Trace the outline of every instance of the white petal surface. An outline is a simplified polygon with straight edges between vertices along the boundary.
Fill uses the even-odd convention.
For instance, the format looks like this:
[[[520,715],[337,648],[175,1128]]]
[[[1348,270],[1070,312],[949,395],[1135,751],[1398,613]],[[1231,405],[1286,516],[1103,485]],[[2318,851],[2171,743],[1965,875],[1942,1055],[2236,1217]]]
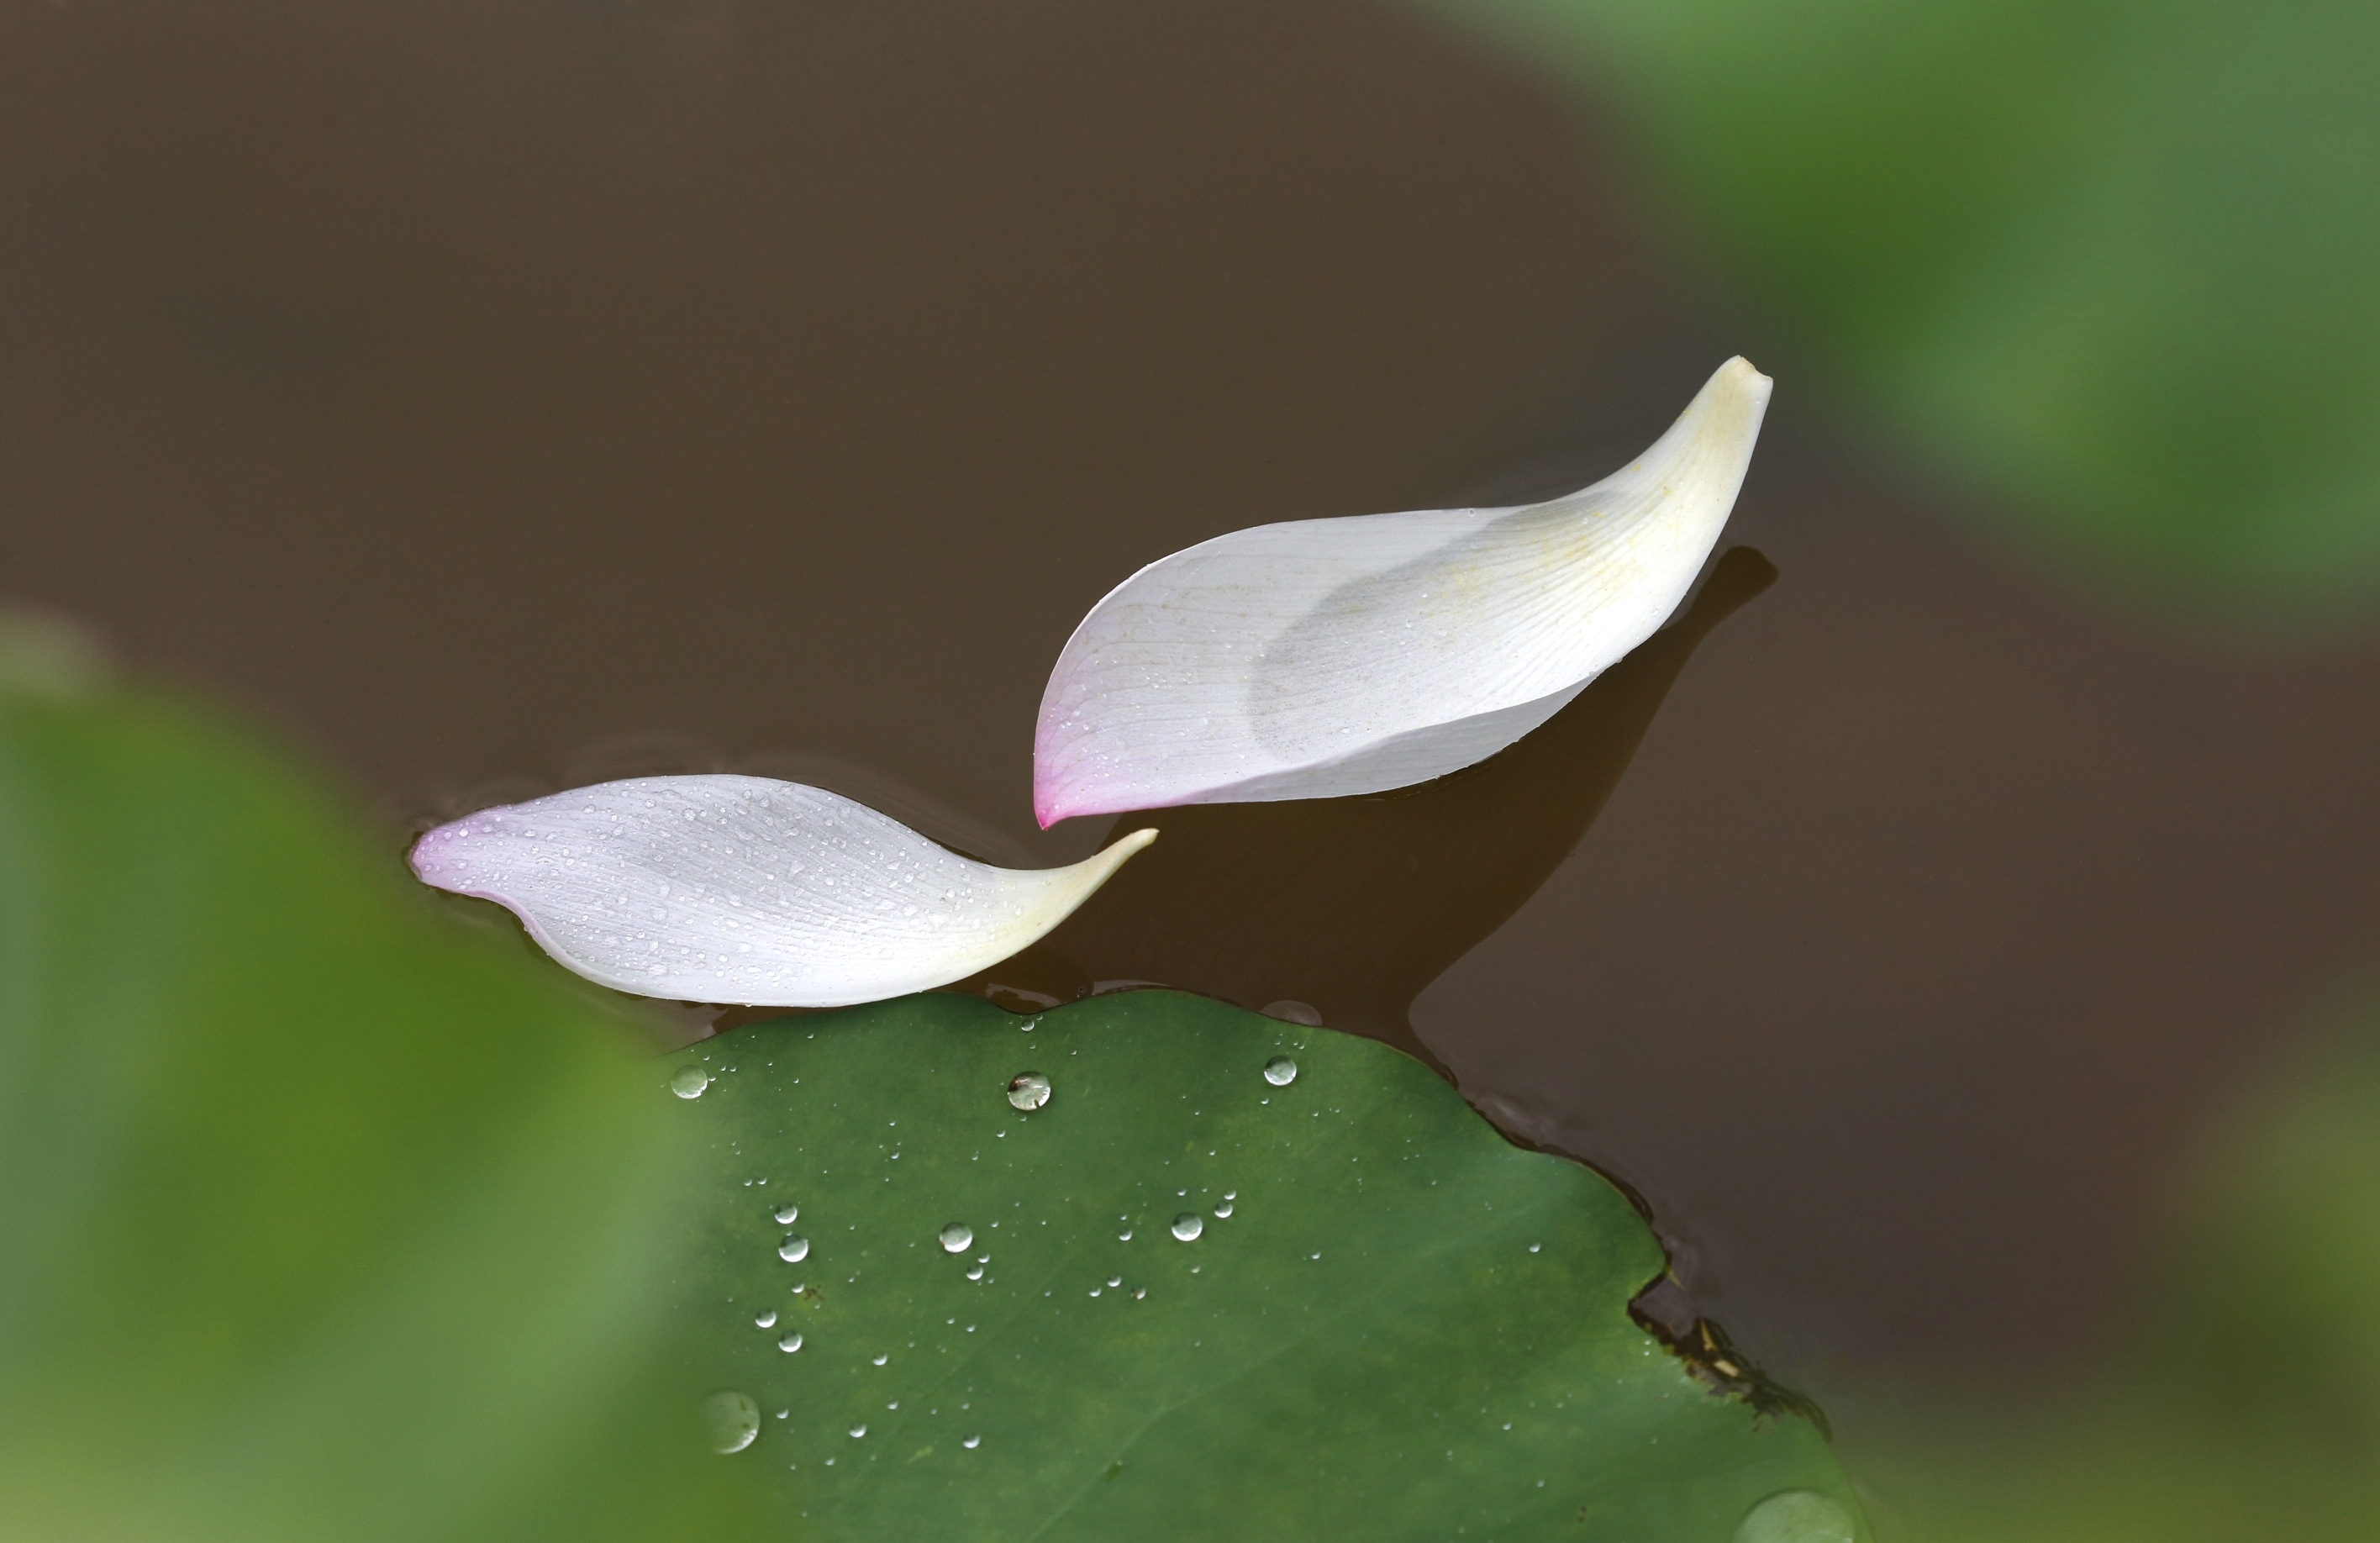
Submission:
[[[689,1002],[830,1007],[880,1000],[957,981],[1032,944],[1069,914],[1156,832],[1141,830],[1073,867],[1024,872],[972,862],[853,800],[805,784],[734,774],[627,779],[482,812],[428,832],[412,850],[412,867],[427,884],[498,902],[517,914],[541,946],[577,974],[625,991]]]
[[[1483,759],[1537,726],[1660,626],[1682,599],[1734,506],[1772,384],[1740,357],[1721,367],[1662,438],[1630,466],[1585,490],[1547,503],[1513,508],[1427,511],[1281,523],[1234,532],[1164,558],[1135,574],[1095,606],[1065,646],[1044,695],[1036,742],[1036,810],[1043,826],[1072,816],[1208,802],[1265,801],[1372,793],[1427,780]]]

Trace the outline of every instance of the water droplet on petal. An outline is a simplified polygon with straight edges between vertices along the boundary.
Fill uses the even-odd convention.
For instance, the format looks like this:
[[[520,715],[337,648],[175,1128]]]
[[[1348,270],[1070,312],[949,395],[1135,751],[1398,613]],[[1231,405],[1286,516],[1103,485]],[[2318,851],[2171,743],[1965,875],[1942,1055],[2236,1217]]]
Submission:
[[[1766,1498],[1746,1513],[1735,1533],[1735,1543],[1856,1543],[1856,1527],[1851,1513],[1839,1501],[1810,1490],[1787,1490]]]
[[[1195,1240],[1200,1236],[1203,1231],[1203,1221],[1196,1213],[1185,1212],[1176,1217],[1171,1226],[1172,1234],[1179,1240],[1186,1242]]]
[[[803,1335],[798,1332],[789,1332],[779,1339],[778,1347],[782,1352],[789,1354],[798,1351],[804,1343]]]
[[[778,1250],[780,1257],[788,1262],[801,1262],[808,1256],[810,1245],[806,1237],[789,1234],[782,1242]]]
[[[712,1450],[721,1454],[735,1453],[751,1445],[759,1431],[760,1415],[758,1404],[749,1395],[735,1390],[722,1390],[706,1397],[699,1407]]]
[[[1294,1060],[1287,1055],[1272,1057],[1264,1064],[1263,1075],[1268,1082],[1276,1086],[1286,1086],[1294,1081],[1298,1075],[1298,1068]]]
[[[700,1097],[712,1080],[707,1069],[698,1064],[688,1064],[678,1069],[671,1077],[669,1086],[672,1091],[681,1099],[691,1100]]]
[[[945,1252],[954,1254],[960,1253],[970,1247],[974,1240],[974,1233],[969,1226],[962,1222],[953,1221],[940,1231],[939,1240]]]
[[[797,1220],[798,1209],[796,1205],[788,1204],[779,1208],[772,1213],[774,1221],[780,1225],[789,1225]]]
[[[1007,1097],[1012,1105],[1021,1111],[1038,1110],[1049,1102],[1051,1089],[1050,1080],[1041,1074],[1027,1072],[1014,1078],[1008,1085]]]

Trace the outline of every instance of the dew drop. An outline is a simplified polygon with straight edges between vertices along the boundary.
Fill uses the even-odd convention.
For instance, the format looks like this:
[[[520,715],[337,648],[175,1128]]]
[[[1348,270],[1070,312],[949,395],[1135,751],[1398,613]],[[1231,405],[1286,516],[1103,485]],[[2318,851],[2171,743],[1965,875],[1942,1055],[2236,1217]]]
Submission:
[[[979,1435],[970,1435],[963,1440],[962,1446],[968,1450],[974,1450],[979,1446],[981,1439]]]
[[[1260,1011],[1266,1016],[1307,1027],[1320,1027],[1323,1021],[1320,1013],[1310,1004],[1292,999],[1284,999],[1266,1004]]]
[[[1856,1543],[1856,1528],[1852,1515],[1839,1501],[1810,1490],[1787,1490],[1764,1499],[1745,1515],[1735,1533],[1735,1543]]]
[[[742,1452],[752,1444],[759,1431],[760,1415],[757,1403],[748,1394],[734,1390],[722,1390],[704,1398],[699,1410],[713,1451],[723,1455]]]
[[[880,1367],[887,1365],[889,1360],[889,1353],[878,1355],[872,1358],[872,1364]]]
[[[778,1314],[773,1308],[760,1314],[754,1320],[757,1327],[763,1330],[774,1327],[778,1320]]]
[[[938,1240],[945,1252],[953,1254],[960,1253],[970,1247],[974,1240],[973,1230],[964,1222],[953,1221],[941,1230]]]
[[[670,1079],[670,1089],[681,1099],[691,1100],[700,1097],[708,1087],[711,1080],[709,1071],[698,1064],[688,1064],[678,1069]]]
[[[796,1205],[789,1203],[777,1209],[772,1214],[775,1221],[781,1225],[789,1225],[797,1220],[798,1209]]]
[[[788,1262],[799,1263],[807,1257],[811,1248],[808,1239],[799,1235],[789,1234],[782,1242],[778,1250],[780,1257]]]
[[[965,1279],[971,1281],[978,1281],[983,1278],[984,1272],[982,1266],[977,1266],[969,1269],[965,1273]]]
[[[803,1345],[803,1336],[798,1332],[790,1332],[779,1338],[778,1346],[781,1352],[789,1354],[798,1351]]]
[[[1267,1081],[1275,1086],[1286,1086],[1294,1081],[1298,1075],[1298,1068],[1294,1060],[1287,1055],[1272,1057],[1265,1063],[1263,1074]]]
[[[1040,1074],[1026,1072],[1012,1079],[1007,1087],[1007,1097],[1010,1103],[1018,1110],[1030,1112],[1041,1108],[1049,1101],[1051,1092],[1050,1080]]]
[[[1196,1213],[1184,1212],[1175,1218],[1171,1226],[1172,1234],[1179,1240],[1185,1242],[1196,1240],[1203,1232],[1203,1220]]]
[[[1219,1219],[1228,1219],[1233,1214],[1234,1207],[1232,1201],[1226,1200],[1214,1207],[1214,1215]]]
[[[867,1428],[865,1424],[859,1424],[850,1428],[849,1435],[854,1439],[863,1439],[867,1433]]]
[[[1110,1289],[1121,1287],[1123,1282],[1121,1275],[1108,1279],[1106,1284]]]

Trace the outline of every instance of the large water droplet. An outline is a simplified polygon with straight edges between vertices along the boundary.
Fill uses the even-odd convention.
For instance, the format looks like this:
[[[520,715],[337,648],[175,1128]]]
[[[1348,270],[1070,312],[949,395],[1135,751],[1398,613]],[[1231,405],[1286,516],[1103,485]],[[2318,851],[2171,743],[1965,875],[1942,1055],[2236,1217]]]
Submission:
[[[1214,1215],[1219,1219],[1228,1219],[1233,1214],[1234,1207],[1233,1203],[1227,1199],[1214,1207]]]
[[[1746,1513],[1735,1533],[1735,1543],[1856,1543],[1856,1526],[1849,1511],[1835,1500],[1810,1490],[1787,1490],[1766,1498]]]
[[[940,1231],[939,1237],[941,1247],[948,1253],[956,1254],[964,1251],[972,1245],[974,1234],[969,1225],[953,1221]]]
[[[759,1431],[760,1413],[758,1404],[749,1395],[735,1390],[722,1390],[704,1398],[699,1409],[712,1450],[721,1454],[735,1453],[751,1445]]]
[[[774,1327],[778,1320],[778,1314],[773,1308],[758,1315],[755,1319],[756,1327],[764,1330]]]
[[[710,1075],[705,1067],[698,1064],[688,1064],[678,1069],[670,1078],[670,1089],[681,1099],[691,1100],[700,1097],[710,1083]]]
[[[779,1256],[787,1262],[800,1262],[808,1257],[810,1245],[806,1237],[789,1234],[782,1242],[778,1250]]]
[[[1008,1085],[1007,1097],[1013,1106],[1023,1111],[1038,1110],[1049,1101],[1051,1089],[1050,1080],[1041,1074],[1027,1072],[1014,1078]]]
[[[1173,1236],[1184,1242],[1196,1240],[1203,1233],[1203,1221],[1196,1213],[1185,1212],[1177,1216],[1172,1223],[1171,1230]]]
[[[1293,1082],[1298,1075],[1298,1068],[1294,1060],[1287,1055],[1272,1057],[1264,1064],[1263,1075],[1268,1082],[1276,1086],[1285,1086]]]
[[[798,1206],[790,1203],[777,1209],[772,1214],[775,1221],[781,1225],[790,1225],[798,1219]]]
[[[802,1334],[798,1332],[789,1332],[779,1339],[778,1347],[782,1352],[789,1354],[796,1352],[802,1347],[804,1341]]]

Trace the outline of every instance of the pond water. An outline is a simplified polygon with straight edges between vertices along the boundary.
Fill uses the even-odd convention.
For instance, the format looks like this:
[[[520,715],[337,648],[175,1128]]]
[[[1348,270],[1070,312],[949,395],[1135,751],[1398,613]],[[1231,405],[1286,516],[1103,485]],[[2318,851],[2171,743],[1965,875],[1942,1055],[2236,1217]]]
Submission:
[[[376,799],[395,852],[418,822],[613,774],[728,768],[822,783],[987,859],[1041,865],[1088,853],[1111,821],[1033,829],[1028,751],[1041,683],[1075,620],[1136,565],[1213,534],[1268,520],[1524,499],[1593,480],[1643,447],[1728,353],[1747,351],[1779,387],[1723,560],[1686,618],[1504,757],[1437,785],[1377,799],[1163,812],[1161,842],[1047,943],[976,984],[1019,1001],[1159,981],[1261,1006],[1283,999],[1430,1056],[1512,1133],[1597,1161],[1650,1200],[1692,1296],[1777,1375],[1815,1393],[2068,1364],[2119,1319],[2169,1178],[2208,1121],[2368,953],[2380,904],[2380,649],[2246,647],[2130,618],[1973,536],[1961,495],[1893,462],[1793,342],[1708,283],[1630,191],[1618,149],[1554,100],[1392,11],[1350,4],[610,6],[407,6],[402,22],[278,5],[125,24],[74,6],[0,17],[0,292],[10,452],[0,466],[0,587],[96,624],[130,661],[247,706]]]

